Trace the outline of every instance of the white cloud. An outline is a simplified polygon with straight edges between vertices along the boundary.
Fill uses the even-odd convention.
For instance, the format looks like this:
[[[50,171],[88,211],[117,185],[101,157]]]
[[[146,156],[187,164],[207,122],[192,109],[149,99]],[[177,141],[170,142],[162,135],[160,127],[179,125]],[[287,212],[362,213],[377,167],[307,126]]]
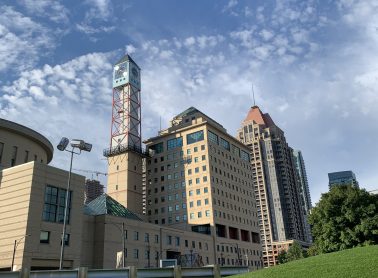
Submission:
[[[69,19],[69,12],[67,8],[60,3],[60,1],[52,0],[37,0],[39,1],[31,0],[18,0],[18,2],[27,9],[29,13],[34,14],[32,15],[42,16],[46,18],[55,22],[64,23],[68,23]]]
[[[30,18],[16,11],[12,7],[6,6],[2,6],[0,9],[0,60],[2,61],[0,65],[0,72],[7,70],[11,72],[27,69],[34,65],[39,59],[41,56],[46,55],[49,51],[55,47],[54,36],[52,32],[47,28],[34,21]]]

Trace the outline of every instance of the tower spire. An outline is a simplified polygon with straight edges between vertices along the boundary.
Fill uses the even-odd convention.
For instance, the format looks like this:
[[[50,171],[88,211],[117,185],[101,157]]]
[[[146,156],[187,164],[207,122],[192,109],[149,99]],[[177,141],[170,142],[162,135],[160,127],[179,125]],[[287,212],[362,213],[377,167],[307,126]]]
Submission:
[[[252,86],[253,100],[254,106],[256,106],[255,99],[255,97],[253,84],[252,82]]]

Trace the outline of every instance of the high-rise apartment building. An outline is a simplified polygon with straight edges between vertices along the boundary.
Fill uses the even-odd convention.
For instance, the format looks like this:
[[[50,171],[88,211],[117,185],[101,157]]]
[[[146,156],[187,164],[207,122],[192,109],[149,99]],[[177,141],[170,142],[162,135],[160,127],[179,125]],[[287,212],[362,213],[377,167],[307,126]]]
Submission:
[[[351,185],[356,187],[359,188],[359,185],[355,175],[354,172],[350,171],[339,171],[341,172],[336,172],[328,173],[329,181],[329,186],[330,190],[333,186],[342,185]]]
[[[195,108],[192,107],[173,118],[169,128],[160,131],[158,135],[145,141],[146,146],[152,156],[147,158],[146,169],[146,209],[148,218],[151,223],[192,231],[213,236],[214,242],[214,254],[217,259],[216,263],[239,265],[245,262],[259,264],[261,259],[261,248],[259,240],[259,228],[255,195],[250,160],[249,149],[235,138],[229,135],[224,127]]]
[[[311,228],[308,222],[308,217],[310,213],[310,211],[312,207],[308,181],[307,176],[305,165],[302,153],[300,150],[294,150],[293,152],[295,164],[298,176],[300,188],[299,187],[300,199],[301,203],[305,219],[304,218],[304,223],[306,231],[306,241],[308,242],[312,242],[311,229]]]
[[[84,199],[84,203],[87,204],[98,197],[104,193],[104,187],[100,182],[100,181],[92,179],[86,179],[85,184]]]
[[[259,216],[260,231],[263,250],[264,267],[277,264],[277,258],[280,248],[284,248],[286,242],[292,242],[292,240],[297,240],[304,243],[306,240],[306,231],[304,223],[304,216],[300,202],[299,184],[293,156],[293,151],[287,143],[283,131],[276,125],[268,114],[262,113],[258,106],[252,106],[238,131],[238,136],[239,140],[248,146],[251,154],[251,162],[253,177],[253,184],[255,191]]]

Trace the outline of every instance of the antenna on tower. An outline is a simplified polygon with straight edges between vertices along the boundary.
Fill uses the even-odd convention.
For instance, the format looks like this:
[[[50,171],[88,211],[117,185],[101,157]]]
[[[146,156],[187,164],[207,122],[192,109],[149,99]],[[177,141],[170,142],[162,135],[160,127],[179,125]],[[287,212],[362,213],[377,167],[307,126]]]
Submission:
[[[253,83],[252,82],[252,87],[253,101],[255,107],[256,105],[255,100],[255,96],[254,92]]]

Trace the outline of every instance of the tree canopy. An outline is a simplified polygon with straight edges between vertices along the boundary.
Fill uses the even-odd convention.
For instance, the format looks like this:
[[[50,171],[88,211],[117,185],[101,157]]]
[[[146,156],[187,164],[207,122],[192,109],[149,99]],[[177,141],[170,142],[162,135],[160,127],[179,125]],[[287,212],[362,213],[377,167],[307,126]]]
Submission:
[[[378,244],[378,195],[371,195],[365,190],[350,186],[339,185],[333,187],[328,193],[322,194],[320,201],[312,210],[309,218],[309,222],[312,226],[312,232],[316,253],[325,253],[337,251],[354,247],[374,244]]]

